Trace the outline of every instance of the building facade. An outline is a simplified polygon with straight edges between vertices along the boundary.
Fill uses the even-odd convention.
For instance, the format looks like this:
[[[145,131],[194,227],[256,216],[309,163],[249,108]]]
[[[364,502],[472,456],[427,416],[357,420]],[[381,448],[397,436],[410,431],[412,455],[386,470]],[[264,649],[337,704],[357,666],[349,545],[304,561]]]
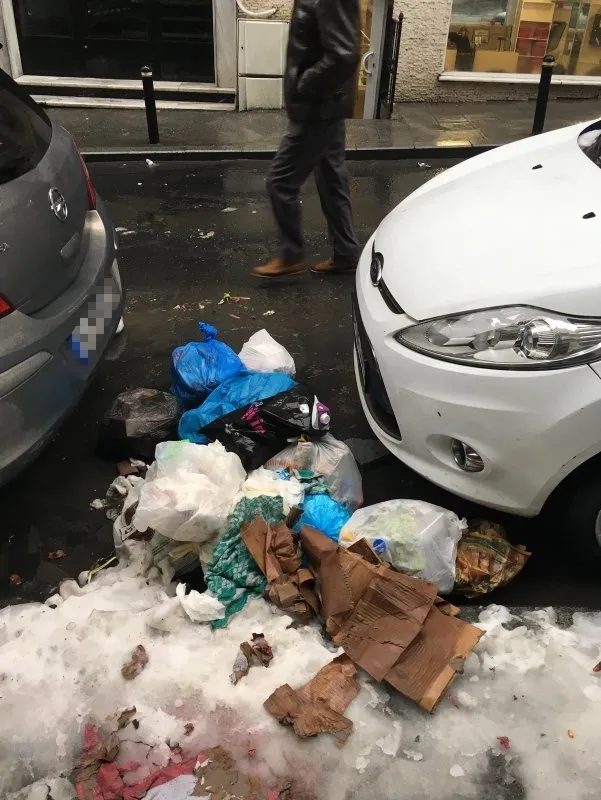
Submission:
[[[282,102],[282,78],[288,27],[293,0],[0,0],[0,65],[37,96],[65,102],[124,103],[138,95],[140,66],[150,64],[155,73],[159,102],[202,103],[234,108],[278,108]],[[598,97],[601,93],[601,3],[556,0],[361,0],[362,62],[358,77],[359,99],[354,115],[361,117],[378,116],[389,73],[393,23],[402,11],[403,23],[395,95],[397,101],[457,102],[462,101],[525,99],[535,95],[543,56],[552,53],[556,63],[551,96],[572,97]]]

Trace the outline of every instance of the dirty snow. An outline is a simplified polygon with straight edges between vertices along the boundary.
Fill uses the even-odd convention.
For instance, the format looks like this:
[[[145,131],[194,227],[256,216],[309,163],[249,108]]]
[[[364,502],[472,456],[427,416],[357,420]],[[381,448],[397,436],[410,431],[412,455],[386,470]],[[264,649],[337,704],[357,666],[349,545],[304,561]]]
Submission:
[[[318,786],[317,796],[329,800],[372,797],[402,798],[479,798],[545,800],[558,797],[598,798],[601,777],[600,680],[590,669],[601,657],[601,614],[577,614],[569,631],[557,627],[553,610],[537,611],[516,619],[507,609],[493,606],[482,613],[479,624],[487,631],[453,688],[454,704],[445,699],[434,715],[428,715],[391,690],[361,675],[362,691],[346,712],[356,727],[346,746],[340,751],[327,736],[302,742],[265,713],[262,702],[282,683],[300,686],[331,660],[337,650],[325,642],[318,626],[290,627],[291,620],[262,599],[255,599],[220,632],[185,619],[172,634],[153,631],[146,623],[164,597],[159,579],[156,583],[143,575],[144,545],[135,544],[136,557],[130,565],[104,570],[82,589],[74,581],[60,587],[65,600],[55,610],[38,603],[9,607],[0,612],[0,797],[4,798],[39,779],[58,779],[70,774],[80,750],[83,724],[90,721],[111,727],[122,710],[136,705],[139,731],[129,726],[119,733],[129,741],[122,758],[140,757],[140,740],[152,745],[165,763],[170,754],[166,741],[176,741],[192,751],[222,743],[238,756],[254,748],[274,775],[295,774]],[[234,687],[228,678],[239,647],[254,632],[263,632],[275,652],[269,669],[254,669]],[[121,667],[138,644],[145,647],[150,662],[132,682],[122,679]],[[508,737],[511,749],[503,750],[497,737]],[[193,735],[184,738],[185,723],[194,724]],[[23,800],[38,797],[24,792]]]

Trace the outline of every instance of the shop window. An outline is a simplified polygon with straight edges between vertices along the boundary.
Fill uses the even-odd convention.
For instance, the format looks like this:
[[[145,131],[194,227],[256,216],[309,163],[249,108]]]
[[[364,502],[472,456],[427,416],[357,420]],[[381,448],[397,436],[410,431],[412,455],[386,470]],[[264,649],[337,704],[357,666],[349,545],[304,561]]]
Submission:
[[[445,71],[469,71],[476,72],[532,74],[540,73],[543,57],[548,54],[555,57],[555,73],[580,76],[601,76],[601,3],[584,3],[565,0],[453,0],[451,20],[444,66]]]

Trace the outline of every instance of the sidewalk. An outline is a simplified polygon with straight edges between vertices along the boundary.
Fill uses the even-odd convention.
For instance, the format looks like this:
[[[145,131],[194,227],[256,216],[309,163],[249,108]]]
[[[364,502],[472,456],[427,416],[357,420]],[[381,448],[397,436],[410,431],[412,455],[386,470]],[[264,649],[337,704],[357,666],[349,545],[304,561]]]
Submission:
[[[152,154],[165,158],[268,158],[275,152],[286,125],[284,112],[215,112],[184,110],[158,110],[160,145],[148,145],[145,114],[143,110],[72,108],[48,108],[50,116],[71,131],[86,156],[91,159],[141,158]],[[463,104],[404,103],[396,106],[394,120],[349,120],[347,145],[350,158],[431,157],[438,155],[468,155],[530,135],[534,110],[534,102],[513,101]],[[545,127],[546,131],[601,117],[601,103],[590,100],[549,101]]]

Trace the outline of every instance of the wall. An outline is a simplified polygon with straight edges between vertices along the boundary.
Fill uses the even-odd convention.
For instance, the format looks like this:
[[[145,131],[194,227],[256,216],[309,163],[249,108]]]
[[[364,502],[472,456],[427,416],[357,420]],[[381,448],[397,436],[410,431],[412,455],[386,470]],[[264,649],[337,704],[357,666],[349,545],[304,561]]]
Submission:
[[[10,75],[10,64],[8,54],[6,36],[1,12],[0,14],[0,44],[2,45],[2,49],[0,51],[0,68],[9,73]],[[0,10],[1,11],[1,5]]]
[[[400,102],[476,102],[490,100],[528,100],[536,97],[537,88],[535,84],[496,84],[476,82],[439,82],[438,77],[442,69],[449,28],[452,5],[452,0],[395,0],[395,16],[402,10],[404,19],[396,92],[396,99]],[[601,98],[601,87],[558,86],[551,89],[551,98]],[[249,9],[258,10],[277,7],[275,19],[290,17],[293,0],[242,0]]]

